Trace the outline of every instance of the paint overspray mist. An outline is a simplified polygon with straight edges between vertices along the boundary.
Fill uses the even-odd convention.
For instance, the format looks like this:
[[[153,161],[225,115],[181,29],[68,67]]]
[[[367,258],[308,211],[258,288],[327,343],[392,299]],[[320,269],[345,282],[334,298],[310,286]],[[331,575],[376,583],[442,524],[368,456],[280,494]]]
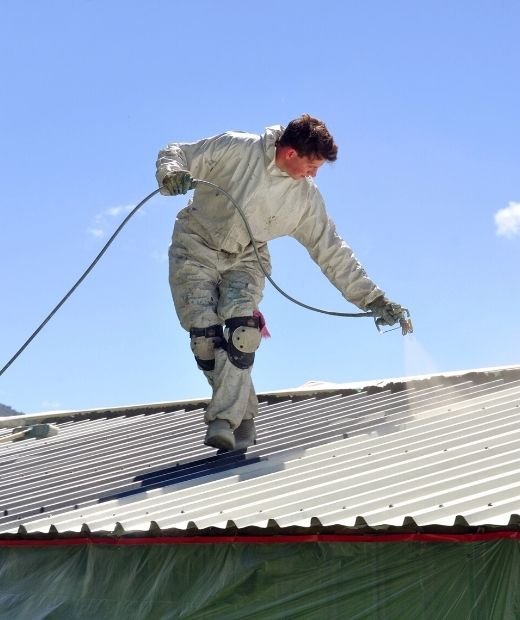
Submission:
[[[438,373],[439,369],[436,363],[423,346],[419,342],[414,333],[406,335],[403,339],[404,341],[404,367],[406,376],[429,375]]]

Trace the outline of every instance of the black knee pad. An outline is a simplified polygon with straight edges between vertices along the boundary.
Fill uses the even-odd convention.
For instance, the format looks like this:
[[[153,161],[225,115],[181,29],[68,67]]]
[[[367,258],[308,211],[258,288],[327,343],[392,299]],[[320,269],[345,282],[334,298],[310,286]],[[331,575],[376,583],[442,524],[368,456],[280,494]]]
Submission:
[[[208,371],[214,370],[215,364],[215,349],[224,347],[225,343],[222,325],[214,325],[206,328],[190,328],[190,334],[191,348],[198,366],[201,370]]]
[[[236,366],[241,369],[245,369],[249,368],[253,365],[256,351],[260,345],[261,335],[258,318],[253,316],[229,318],[225,322],[227,330],[227,342],[226,346],[229,359]]]

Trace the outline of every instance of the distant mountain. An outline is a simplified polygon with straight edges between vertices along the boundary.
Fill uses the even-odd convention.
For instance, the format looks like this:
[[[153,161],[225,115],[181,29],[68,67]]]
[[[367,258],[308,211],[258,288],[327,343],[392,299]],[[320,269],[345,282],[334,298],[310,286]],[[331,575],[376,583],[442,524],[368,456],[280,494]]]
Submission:
[[[22,412],[17,411],[12,408],[9,406],[0,403],[0,417],[4,416],[15,415],[23,415]]]

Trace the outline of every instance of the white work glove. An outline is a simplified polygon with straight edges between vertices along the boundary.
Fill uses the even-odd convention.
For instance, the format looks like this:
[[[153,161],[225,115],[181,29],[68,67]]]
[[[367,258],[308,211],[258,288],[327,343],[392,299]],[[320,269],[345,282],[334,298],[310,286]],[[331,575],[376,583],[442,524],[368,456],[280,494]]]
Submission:
[[[194,188],[194,181],[193,177],[189,171],[180,170],[168,173],[163,179],[162,183],[162,187],[167,191],[169,195],[176,196],[176,195],[185,194],[190,190]]]

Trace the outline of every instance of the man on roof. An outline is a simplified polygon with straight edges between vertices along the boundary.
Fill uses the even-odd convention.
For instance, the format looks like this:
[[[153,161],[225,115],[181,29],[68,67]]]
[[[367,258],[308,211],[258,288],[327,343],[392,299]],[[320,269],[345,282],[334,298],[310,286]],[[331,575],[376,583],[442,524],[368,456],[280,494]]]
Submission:
[[[194,178],[210,181],[230,194],[240,206],[248,222],[266,271],[270,274],[270,260],[267,241],[287,235],[301,242],[329,280],[347,300],[361,309],[373,312],[381,324],[394,325],[402,316],[402,307],[390,301],[369,277],[327,215],[323,199],[313,179],[324,164],[337,159],[337,146],[323,121],[304,113],[286,125],[268,127],[263,135],[232,131],[191,143],[172,143],[159,152],[156,176],[163,195],[186,194],[194,185]],[[263,320],[259,307],[266,279],[256,257],[249,233],[238,211],[225,195],[213,187],[201,183],[197,185],[189,204],[178,213],[169,250],[169,279],[175,308],[182,327],[189,332],[191,348],[197,363],[212,387],[212,398],[205,413],[207,428],[204,443],[223,451],[244,450],[256,442],[255,418],[258,404],[251,377],[255,354],[260,344]]]

